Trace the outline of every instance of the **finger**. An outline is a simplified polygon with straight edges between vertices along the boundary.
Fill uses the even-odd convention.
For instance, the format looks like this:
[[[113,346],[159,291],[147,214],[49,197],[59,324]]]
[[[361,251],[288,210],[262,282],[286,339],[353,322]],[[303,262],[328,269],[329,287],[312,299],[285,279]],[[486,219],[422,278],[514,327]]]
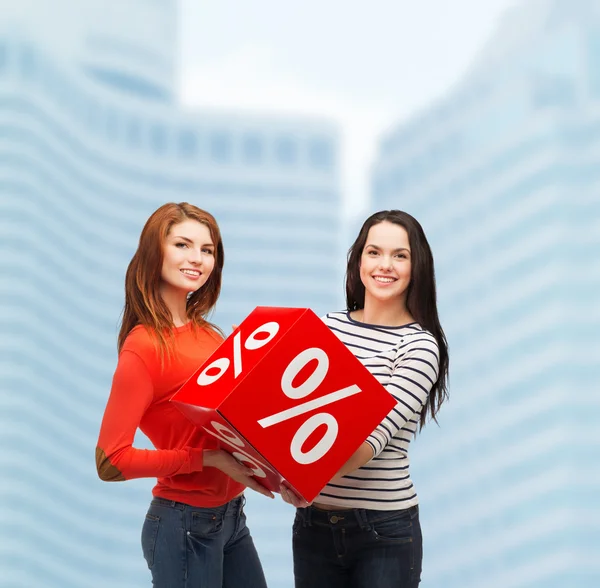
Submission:
[[[255,473],[254,470],[237,460],[231,455],[233,462],[232,462],[235,474],[252,477]]]
[[[309,504],[305,499],[294,492],[290,491],[295,501],[295,505],[298,507],[302,507],[304,508],[309,506]]]
[[[232,329],[233,331],[237,330],[237,329],[239,325],[232,325]]]
[[[299,504],[297,499],[295,495],[289,488],[285,487],[286,502],[297,508],[302,505]]]
[[[254,480],[253,478],[249,478],[247,482],[247,486],[252,489],[261,494],[270,498],[274,498],[274,495],[267,489],[259,483]]]
[[[288,492],[284,485],[280,486],[280,494],[284,502],[289,503],[287,504],[292,504]]]
[[[295,493],[295,492],[283,485],[281,485],[280,490],[284,501],[292,505],[297,508],[306,507],[310,504],[306,501]]]

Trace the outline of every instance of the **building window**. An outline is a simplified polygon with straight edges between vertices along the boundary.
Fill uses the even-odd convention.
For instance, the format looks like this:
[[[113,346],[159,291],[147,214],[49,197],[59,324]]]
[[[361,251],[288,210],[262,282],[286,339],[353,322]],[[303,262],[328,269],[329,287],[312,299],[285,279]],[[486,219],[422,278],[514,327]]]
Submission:
[[[198,139],[196,131],[184,130],[179,133],[178,140],[178,152],[182,157],[187,158],[192,158],[197,155],[198,145]]]
[[[161,154],[165,152],[167,144],[167,136],[165,127],[157,124],[152,127],[150,131],[150,135],[149,139],[151,148],[153,152],[157,154]]]
[[[20,71],[24,78],[28,79],[32,79],[36,72],[37,67],[36,58],[32,48],[29,46],[24,46],[21,50],[19,56],[19,65]]]
[[[323,170],[328,170],[332,169],[334,164],[333,147],[330,141],[323,139],[314,139],[309,143],[308,156],[309,164],[311,167]]]
[[[126,141],[129,146],[135,148],[139,148],[142,143],[142,127],[141,123],[139,119],[135,117],[132,117],[127,119],[126,136]]]
[[[589,85],[591,93],[594,98],[600,98],[600,69],[597,67],[600,59],[600,35],[597,31],[589,37],[587,49],[587,65],[588,71],[586,72],[589,77]]]
[[[77,113],[79,108],[79,104],[77,91],[76,87],[72,85],[71,80],[64,82],[62,97],[60,103],[63,108],[70,114],[78,116]]]
[[[59,99],[61,80],[55,68],[46,62],[43,69],[42,81],[44,90],[48,98],[58,101]]]
[[[209,146],[210,155],[213,160],[220,163],[226,163],[230,161],[232,157],[232,144],[230,136],[227,133],[219,132],[211,136]]]
[[[567,107],[573,105],[575,101],[575,88],[570,80],[563,78],[556,77],[554,78],[538,80],[534,87],[533,100],[534,107],[541,109],[548,107]]]
[[[275,148],[275,157],[277,162],[283,165],[294,165],[297,161],[297,144],[291,137],[285,137],[276,141]]]
[[[400,192],[404,189],[405,185],[406,178],[403,167],[398,167],[392,172],[391,177],[390,185],[392,186],[394,190]]]
[[[77,89],[71,86],[66,104],[69,113],[79,122],[82,120],[82,99]]]
[[[88,128],[94,131],[99,129],[99,125],[101,113],[101,109],[97,103],[90,99],[87,102],[85,106],[85,115],[86,121]]]
[[[0,71],[1,71],[5,70],[7,65],[8,59],[8,52],[6,42],[2,42],[1,44],[0,42]]]
[[[105,130],[107,138],[112,141],[116,141],[118,138],[118,129],[119,125],[118,120],[118,116],[115,111],[111,109],[107,109],[105,119]]]
[[[90,75],[101,82],[119,89],[125,92],[151,99],[158,100],[165,102],[169,100],[170,96],[163,88],[152,81],[128,74],[117,70],[90,66],[84,68]]]
[[[253,134],[251,135],[246,135],[242,141],[242,153],[243,161],[248,164],[258,164],[262,162],[264,158],[264,144],[259,135]]]

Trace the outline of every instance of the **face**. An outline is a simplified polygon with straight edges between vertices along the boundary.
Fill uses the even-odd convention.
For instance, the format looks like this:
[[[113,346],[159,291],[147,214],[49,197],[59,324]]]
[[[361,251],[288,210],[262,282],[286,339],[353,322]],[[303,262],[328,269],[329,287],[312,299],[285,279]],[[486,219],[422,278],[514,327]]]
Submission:
[[[405,305],[407,290],[410,282],[411,272],[411,256],[409,240],[407,232],[403,227],[387,221],[383,221],[370,228],[360,260],[360,277],[365,289],[365,305],[375,303],[379,304],[399,301]]]
[[[180,291],[186,295],[201,288],[207,281],[214,267],[215,261],[215,245],[212,240],[209,229],[206,225],[192,219],[188,219],[172,226],[165,241],[163,249],[163,261],[161,273],[162,288],[176,291]]]

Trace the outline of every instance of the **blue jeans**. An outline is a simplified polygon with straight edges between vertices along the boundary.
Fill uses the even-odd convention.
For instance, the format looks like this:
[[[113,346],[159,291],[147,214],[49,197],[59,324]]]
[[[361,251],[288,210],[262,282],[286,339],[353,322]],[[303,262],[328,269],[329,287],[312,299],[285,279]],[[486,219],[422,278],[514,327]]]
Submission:
[[[152,586],[159,588],[266,588],[264,573],[249,531],[243,509],[245,498],[239,497],[222,506],[214,508],[201,508],[159,498],[153,498],[146,516],[142,530],[142,551],[152,575]]]
[[[422,541],[418,505],[404,510],[384,511],[358,509],[327,511],[311,507],[297,509],[293,527],[293,548],[295,588],[416,588],[420,582],[422,555]]]

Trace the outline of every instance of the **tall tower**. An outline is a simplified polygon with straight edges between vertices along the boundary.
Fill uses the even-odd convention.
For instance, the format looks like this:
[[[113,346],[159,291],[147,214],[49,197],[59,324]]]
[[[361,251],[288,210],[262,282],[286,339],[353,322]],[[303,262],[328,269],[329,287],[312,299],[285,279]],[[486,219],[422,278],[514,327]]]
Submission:
[[[423,588],[564,588],[591,588],[600,585],[600,509],[597,494],[600,481],[599,445],[600,389],[599,345],[600,311],[597,294],[600,283],[600,148],[600,13],[598,3],[588,0],[576,2],[526,1],[509,13],[467,76],[442,100],[383,138],[373,179],[373,208],[403,208],[421,220],[435,255],[442,322],[450,343],[451,401],[439,412],[440,427],[430,423],[418,438],[412,451],[415,484],[420,497],[425,541]]]
[[[339,237],[341,229],[337,128],[327,121],[295,117],[277,117],[181,111],[173,100],[175,2],[159,0],[22,2],[8,6],[0,32],[0,439],[0,586],[59,588],[143,588],[151,581],[141,553],[139,535],[154,480],[147,479],[115,484],[101,483],[95,471],[94,448],[116,361],[116,338],[123,301],[124,274],[146,219],[159,205],[169,201],[187,201],[213,212],[221,226],[226,252],[223,290],[213,319],[227,331],[257,305],[308,306],[321,313],[338,306],[341,292]],[[277,505],[257,495],[248,500],[249,521],[271,586],[291,588],[289,530],[292,514],[280,500]],[[135,445],[148,446],[142,434]]]
[[[176,81],[178,0],[115,0],[91,1],[55,0],[48,2],[41,0],[23,0],[19,2],[11,2],[4,0],[2,7],[2,19],[6,33],[15,31],[42,44],[46,52],[54,54],[62,61],[70,62],[96,81],[120,93],[158,102],[171,102],[175,99]]]

